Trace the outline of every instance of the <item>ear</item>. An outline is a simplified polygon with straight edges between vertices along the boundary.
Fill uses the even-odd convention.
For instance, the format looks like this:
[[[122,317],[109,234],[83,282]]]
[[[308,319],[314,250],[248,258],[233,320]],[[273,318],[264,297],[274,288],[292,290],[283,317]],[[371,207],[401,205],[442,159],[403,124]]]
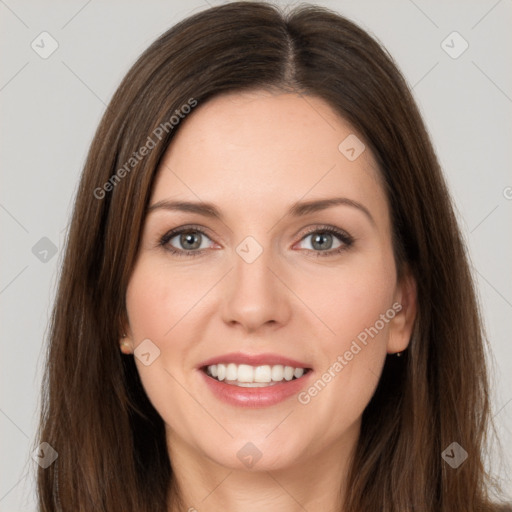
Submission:
[[[395,292],[393,308],[396,312],[395,317],[389,322],[389,335],[387,347],[387,353],[393,353],[401,352],[408,347],[412,333],[417,312],[417,287],[416,282],[409,268],[407,268],[398,284]]]
[[[133,353],[133,343],[129,329],[126,329],[121,332],[123,332],[119,341],[120,348],[122,353],[128,355]]]

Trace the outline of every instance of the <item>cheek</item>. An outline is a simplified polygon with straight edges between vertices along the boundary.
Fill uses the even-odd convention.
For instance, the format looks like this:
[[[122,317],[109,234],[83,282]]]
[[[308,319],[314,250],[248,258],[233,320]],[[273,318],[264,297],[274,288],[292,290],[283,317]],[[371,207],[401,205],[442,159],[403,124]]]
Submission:
[[[165,327],[164,322],[165,317],[162,313],[165,297],[162,281],[156,278],[155,274],[140,266],[135,269],[128,287],[126,300],[127,306],[128,316],[133,337],[136,344],[144,338],[156,339],[160,337],[164,331]]]
[[[329,277],[319,272],[314,282],[319,286],[309,287],[308,303],[321,321],[316,340],[317,359],[322,361],[317,380],[299,399],[300,403],[312,405],[318,416],[328,412],[335,420],[328,428],[334,436],[342,424],[346,428],[361,415],[375,391],[386,356],[390,323],[396,314],[393,307],[396,278],[394,262],[391,252],[385,257],[360,259],[355,263],[333,272]]]
[[[326,341],[322,351],[331,355],[333,351],[342,349],[360,333],[374,325],[376,321],[392,307],[396,286],[396,274],[393,256],[391,250],[383,253],[382,250],[363,256],[356,255],[345,263],[334,268],[316,268],[306,274],[296,274],[295,279],[295,289],[306,305],[317,316],[318,342]],[[386,337],[387,329],[381,327],[381,339]]]
[[[194,325],[196,319],[190,309],[206,291],[196,283],[195,290],[190,285],[193,281],[176,272],[172,276],[155,262],[142,258],[135,267],[126,293],[126,302],[131,331],[136,348],[144,340],[149,339],[159,348],[158,356],[147,366],[135,356],[135,361],[142,384],[148,398],[165,422],[170,424],[184,436],[198,424],[204,421],[204,411],[191,400],[186,385],[185,363],[190,346],[190,339],[195,337]]]
[[[161,342],[173,336],[169,333],[180,323],[213,283],[202,279],[190,272],[173,270],[148,259],[143,259],[137,264],[131,277],[126,296],[128,315],[133,335],[136,343],[145,338],[153,339]]]

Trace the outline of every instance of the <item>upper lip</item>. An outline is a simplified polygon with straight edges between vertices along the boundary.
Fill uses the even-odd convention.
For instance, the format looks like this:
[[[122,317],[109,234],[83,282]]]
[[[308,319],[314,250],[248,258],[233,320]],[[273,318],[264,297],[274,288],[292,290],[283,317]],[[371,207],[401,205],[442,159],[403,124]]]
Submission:
[[[250,354],[239,352],[233,352],[213,357],[199,364],[199,368],[203,368],[211,365],[220,364],[227,364],[231,363],[238,364],[245,364],[254,366],[271,365],[269,366],[278,365],[289,366],[297,368],[310,368],[310,366],[306,363],[301,362],[291,358],[272,353]]]

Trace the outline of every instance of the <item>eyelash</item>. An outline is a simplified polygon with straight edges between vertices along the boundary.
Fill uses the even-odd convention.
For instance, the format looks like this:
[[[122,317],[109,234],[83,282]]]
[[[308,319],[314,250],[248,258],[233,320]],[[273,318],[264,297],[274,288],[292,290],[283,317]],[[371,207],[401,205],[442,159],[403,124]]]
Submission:
[[[334,227],[326,225],[327,226],[318,226],[306,232],[300,240],[301,241],[309,235],[319,233],[327,233],[335,235],[343,243],[340,247],[326,251],[316,251],[308,249],[306,250],[316,253],[316,257],[324,257],[336,255],[350,248],[356,240],[346,232]],[[169,241],[178,235],[185,233],[199,233],[209,238],[207,234],[198,226],[191,225],[174,229],[166,233],[159,241],[159,245],[174,255],[181,257],[194,257],[203,254],[207,249],[191,251],[180,250],[168,245]]]

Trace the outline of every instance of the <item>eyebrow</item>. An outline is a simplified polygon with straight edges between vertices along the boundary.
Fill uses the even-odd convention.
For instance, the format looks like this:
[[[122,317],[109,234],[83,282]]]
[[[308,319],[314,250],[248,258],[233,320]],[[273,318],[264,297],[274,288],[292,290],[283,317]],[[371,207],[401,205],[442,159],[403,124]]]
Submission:
[[[299,217],[324,210],[336,206],[343,205],[352,207],[360,210],[375,226],[375,221],[368,209],[360,203],[349,198],[337,197],[318,200],[313,200],[293,203],[286,214],[295,217]],[[214,204],[205,202],[180,201],[162,200],[148,207],[147,213],[160,209],[172,211],[179,211],[198,214],[210,218],[214,218],[223,221],[223,217],[220,211]]]

